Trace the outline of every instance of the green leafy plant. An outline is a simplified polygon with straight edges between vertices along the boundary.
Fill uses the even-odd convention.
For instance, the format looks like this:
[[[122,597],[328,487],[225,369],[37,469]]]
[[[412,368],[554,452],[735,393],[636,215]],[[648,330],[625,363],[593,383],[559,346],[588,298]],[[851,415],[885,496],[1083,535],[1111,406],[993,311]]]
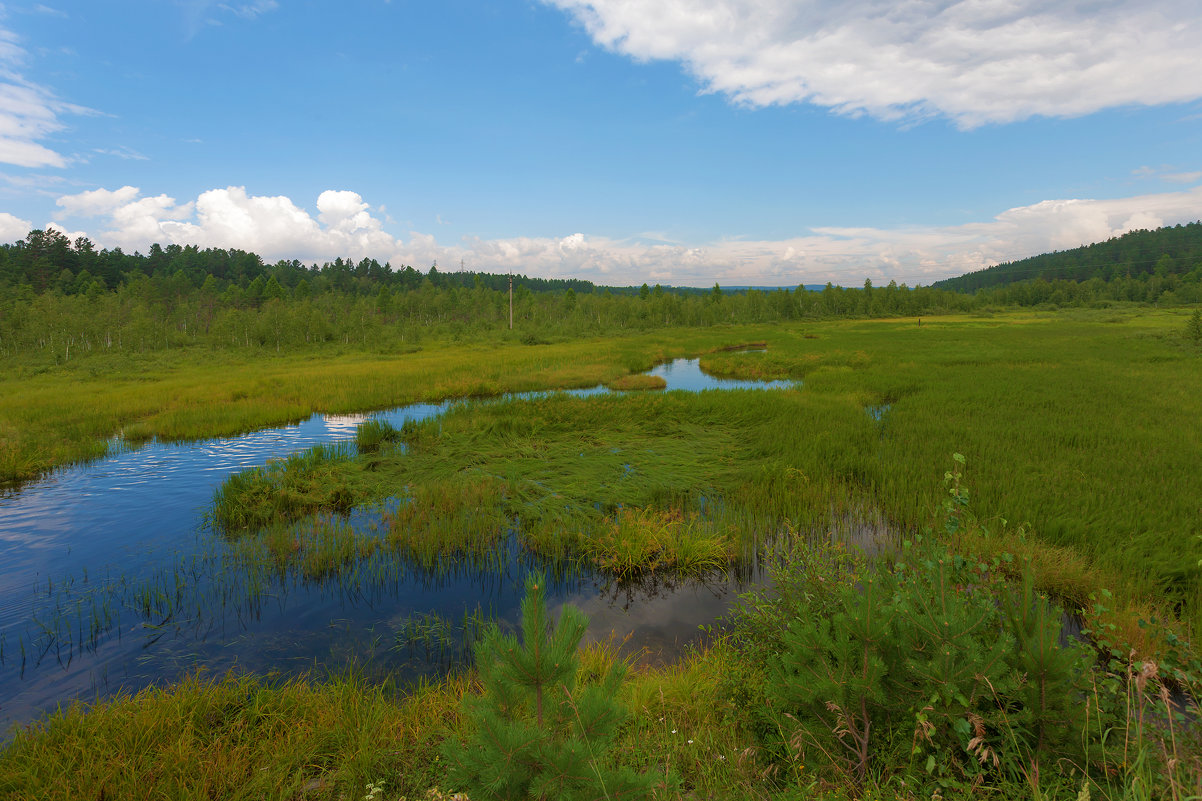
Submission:
[[[615,698],[625,673],[618,665],[586,686],[579,685],[580,662],[577,649],[588,620],[576,607],[565,606],[553,629],[546,609],[544,581],[532,575],[526,581],[526,595],[522,602],[522,637],[502,634],[495,624],[486,631],[475,655],[484,693],[464,700],[464,712],[475,731],[465,743],[450,739],[442,751],[452,768],[449,779],[467,791],[474,801],[493,799],[629,799],[649,797],[656,777],[612,764],[609,752],[625,714]]]

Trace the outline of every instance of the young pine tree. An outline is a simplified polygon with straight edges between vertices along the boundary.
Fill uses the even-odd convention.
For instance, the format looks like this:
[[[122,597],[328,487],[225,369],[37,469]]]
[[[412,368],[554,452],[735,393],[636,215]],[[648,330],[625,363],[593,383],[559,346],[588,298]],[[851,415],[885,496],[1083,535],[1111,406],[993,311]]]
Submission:
[[[449,780],[475,801],[510,799],[564,799],[568,801],[649,798],[654,777],[612,765],[607,755],[624,714],[615,699],[625,671],[616,666],[595,684],[578,687],[579,659],[577,649],[588,619],[575,607],[566,606],[553,630],[547,614],[543,581],[529,576],[522,605],[522,639],[501,633],[495,625],[489,628],[477,649],[476,660],[484,690],[483,696],[465,698],[464,712],[474,725],[474,733],[465,745],[451,739],[442,749],[451,768]]]
[[[1186,327],[1187,338],[1196,343],[1202,344],[1202,310],[1195,310]]]

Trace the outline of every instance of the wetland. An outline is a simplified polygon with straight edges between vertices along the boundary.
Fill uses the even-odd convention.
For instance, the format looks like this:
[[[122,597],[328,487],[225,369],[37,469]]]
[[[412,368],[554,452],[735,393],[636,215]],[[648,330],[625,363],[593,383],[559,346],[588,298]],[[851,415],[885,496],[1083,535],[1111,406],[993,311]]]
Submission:
[[[571,602],[590,617],[585,662],[634,665],[623,696],[633,716],[622,751],[648,768],[650,742],[674,763],[687,788],[721,796],[762,797],[794,786],[770,771],[791,764],[789,746],[771,745],[761,697],[738,698],[740,684],[759,686],[747,654],[794,647],[763,634],[783,600],[804,596],[835,609],[836,599],[797,578],[802,553],[901,551],[918,534],[964,556],[964,570],[993,565],[973,581],[1029,582],[1042,598],[1083,617],[1104,650],[1135,654],[1188,694],[1198,661],[1188,644],[1202,617],[1198,540],[1199,452],[1188,435],[1202,411],[1202,373],[1196,352],[1174,337],[1180,314],[1137,309],[852,321],[718,327],[541,345],[426,345],[421,351],[375,357],[359,353],[242,358],[153,354],[130,381],[131,363],[81,362],[4,382],[0,423],[37,407],[36,424],[104,444],[105,457],[59,467],[0,495],[0,610],[0,718],[15,725],[0,781],[31,777],[16,762],[48,742],[36,732],[105,724],[106,716],[169,718],[174,704],[284,709],[341,742],[312,766],[303,758],[241,788],[278,797],[337,796],[382,777],[417,794],[439,781],[428,761],[443,734],[418,728],[423,714],[445,720],[470,687],[472,645],[490,621],[512,630],[527,574],[546,574],[552,610]],[[817,791],[853,794],[868,778],[836,762],[809,774]],[[874,569],[841,554],[810,565],[807,577],[861,575]],[[412,741],[394,758],[356,738],[397,739],[399,726]],[[972,783],[936,736],[926,754],[948,761],[947,776]],[[1088,770],[1045,781],[1074,796]],[[907,589],[944,580],[925,577],[897,585],[897,610],[907,606]],[[99,705],[41,717],[74,697]],[[359,703],[355,735],[336,726]],[[695,735],[686,744],[673,736],[687,721]],[[1095,793],[1110,793],[1118,784],[1092,779]],[[111,731],[99,747],[127,749]],[[1190,777],[1157,773],[1164,788]],[[340,761],[359,746],[367,762]],[[252,766],[269,757],[237,751]],[[760,755],[734,765],[745,747]]]

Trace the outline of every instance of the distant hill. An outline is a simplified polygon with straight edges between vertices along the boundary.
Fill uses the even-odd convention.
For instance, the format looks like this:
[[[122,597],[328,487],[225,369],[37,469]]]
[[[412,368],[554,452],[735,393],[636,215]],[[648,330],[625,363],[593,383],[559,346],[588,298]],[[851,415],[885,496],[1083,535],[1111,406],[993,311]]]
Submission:
[[[1108,282],[1114,279],[1129,277],[1137,279],[1154,274],[1161,276],[1184,275],[1202,269],[1202,221],[1152,230],[1137,230],[1106,241],[1063,251],[1059,251],[1001,264],[934,283],[935,288],[967,293],[983,289],[1042,279],[1047,281],[1064,280],[1082,282],[1097,278]]]

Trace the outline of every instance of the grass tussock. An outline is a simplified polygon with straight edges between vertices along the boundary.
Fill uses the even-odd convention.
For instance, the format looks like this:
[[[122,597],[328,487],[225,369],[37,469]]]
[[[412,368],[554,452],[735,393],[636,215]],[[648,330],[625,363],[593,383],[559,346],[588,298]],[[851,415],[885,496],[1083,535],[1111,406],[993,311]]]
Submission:
[[[504,505],[505,495],[503,483],[488,475],[479,475],[472,478],[443,479],[408,487],[406,495],[397,509],[387,516],[385,542],[392,548],[410,555],[426,568],[434,566],[442,555],[452,553],[482,553],[505,535],[512,525]]]
[[[232,475],[217,489],[209,514],[210,520],[223,531],[230,533],[260,529],[270,525],[293,521],[304,515],[325,512],[346,513],[358,500],[344,477],[342,468],[352,460],[353,452],[349,447],[341,445],[321,445],[282,459],[273,460],[263,467],[253,468]]]
[[[663,377],[639,374],[622,376],[607,383],[608,388],[615,391],[637,391],[662,390],[666,388],[668,382]]]
[[[583,556],[602,569],[620,576],[667,569],[688,573],[703,573],[724,567],[737,555],[735,533],[721,524],[706,520],[696,512],[686,513],[678,509],[667,510],[623,508],[610,518],[605,518],[575,533],[576,547]]]
[[[360,453],[372,453],[380,450],[383,446],[398,442],[401,438],[401,432],[386,421],[372,418],[359,425],[356,431],[356,444]]]

